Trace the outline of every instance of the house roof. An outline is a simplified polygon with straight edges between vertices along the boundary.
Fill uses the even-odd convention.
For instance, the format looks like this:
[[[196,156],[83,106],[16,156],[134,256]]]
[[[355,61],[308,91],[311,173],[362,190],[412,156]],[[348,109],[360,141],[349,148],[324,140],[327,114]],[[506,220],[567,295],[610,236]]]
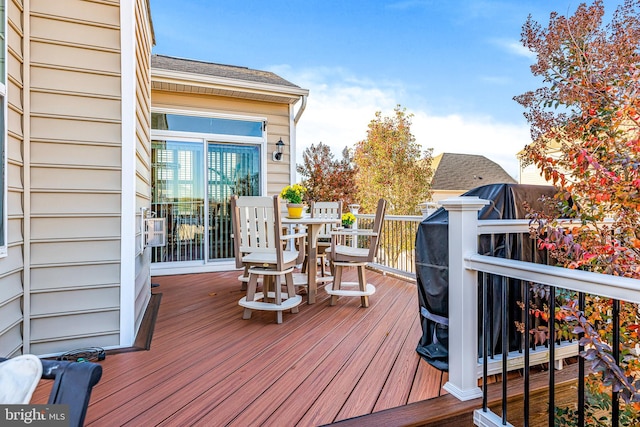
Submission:
[[[192,73],[211,76],[240,80],[299,88],[300,87],[271,72],[252,69],[246,67],[220,64],[201,61],[154,54],[151,58],[151,67],[153,68]]]
[[[218,95],[261,100],[271,102],[294,103],[304,96],[308,95],[308,89],[303,89],[272,72],[252,69],[247,67],[228,65],[154,54],[151,58],[152,89],[193,93]]]
[[[516,183],[516,180],[512,177],[500,166],[496,163],[481,155],[450,153],[442,153],[433,159],[432,166],[434,173],[431,184],[432,190],[468,190],[483,185],[502,183]]]

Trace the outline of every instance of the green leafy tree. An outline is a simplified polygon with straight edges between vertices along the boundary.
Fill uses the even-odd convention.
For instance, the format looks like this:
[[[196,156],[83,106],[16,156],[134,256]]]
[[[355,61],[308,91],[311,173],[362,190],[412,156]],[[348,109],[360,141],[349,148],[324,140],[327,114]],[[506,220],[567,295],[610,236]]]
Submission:
[[[375,112],[375,118],[369,123],[366,139],[357,143],[354,152],[353,159],[357,167],[355,179],[358,197],[362,212],[372,213],[375,209],[379,198],[384,198],[388,201],[387,214],[420,215],[419,204],[431,198],[431,189],[430,184],[433,172],[431,168],[432,150],[422,151],[411,132],[411,114],[407,114],[398,104],[392,117],[383,117],[381,111]]]
[[[302,184],[308,189],[305,200],[326,201],[341,200],[346,211],[348,204],[355,203],[355,193],[354,166],[347,148],[343,150],[341,159],[335,159],[328,145],[319,142],[317,146],[313,144],[303,152],[303,163],[297,166],[297,171],[303,179]]]

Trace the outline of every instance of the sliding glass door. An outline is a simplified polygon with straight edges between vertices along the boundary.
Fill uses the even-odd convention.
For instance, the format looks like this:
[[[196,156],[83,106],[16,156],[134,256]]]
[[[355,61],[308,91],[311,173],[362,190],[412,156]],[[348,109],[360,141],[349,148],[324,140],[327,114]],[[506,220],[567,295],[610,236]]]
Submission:
[[[259,179],[260,151],[258,146],[209,143],[207,154],[208,179],[207,186],[208,190],[209,240],[209,246],[208,255],[210,260],[230,258],[234,257],[231,236],[231,219],[229,197],[234,194],[241,195],[259,195],[260,183]]]
[[[220,143],[207,141],[187,142],[167,140],[154,140],[152,146],[152,180],[153,192],[152,209],[156,216],[167,218],[168,237],[166,246],[152,249],[152,262],[163,263],[212,261],[232,258],[234,254],[231,238],[231,217],[229,209],[229,198],[232,194],[245,195],[260,195],[260,145]]]
[[[204,154],[203,144],[199,142],[185,142],[166,140],[152,142],[152,209],[156,216],[167,219],[167,230],[168,238],[166,247],[154,248],[152,255],[152,262],[168,262],[195,261],[204,259],[205,238],[204,218]]]

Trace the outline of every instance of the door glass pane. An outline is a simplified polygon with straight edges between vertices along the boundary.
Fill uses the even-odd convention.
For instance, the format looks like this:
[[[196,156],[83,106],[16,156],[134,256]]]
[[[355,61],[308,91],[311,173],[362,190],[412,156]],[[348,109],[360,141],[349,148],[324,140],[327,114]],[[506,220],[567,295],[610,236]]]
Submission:
[[[245,195],[260,195],[260,150],[259,146],[222,144],[210,143],[208,147],[207,158],[207,182],[209,206],[209,259],[221,259],[234,257],[231,239],[231,222],[229,198],[232,194]]]
[[[263,129],[263,121],[253,121],[193,116],[159,113],[152,113],[152,129],[177,131],[194,132],[210,134],[219,134],[243,136],[258,137],[262,137]]]
[[[157,217],[167,217],[167,246],[153,249],[152,254],[152,262],[166,262],[203,260],[205,243],[204,224],[204,186],[203,155],[204,149],[202,143],[166,141],[152,141],[152,210]]]

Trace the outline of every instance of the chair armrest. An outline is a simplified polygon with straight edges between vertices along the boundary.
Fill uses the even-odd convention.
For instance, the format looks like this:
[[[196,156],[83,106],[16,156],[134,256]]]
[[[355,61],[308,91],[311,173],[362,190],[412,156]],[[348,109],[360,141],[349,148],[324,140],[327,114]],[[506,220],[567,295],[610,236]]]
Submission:
[[[293,234],[289,234],[283,235],[281,236],[281,240],[286,240],[302,238],[307,237],[307,233],[295,233]]]
[[[357,235],[362,236],[376,236],[379,234],[369,229],[338,229],[331,231],[330,235],[343,236]]]

